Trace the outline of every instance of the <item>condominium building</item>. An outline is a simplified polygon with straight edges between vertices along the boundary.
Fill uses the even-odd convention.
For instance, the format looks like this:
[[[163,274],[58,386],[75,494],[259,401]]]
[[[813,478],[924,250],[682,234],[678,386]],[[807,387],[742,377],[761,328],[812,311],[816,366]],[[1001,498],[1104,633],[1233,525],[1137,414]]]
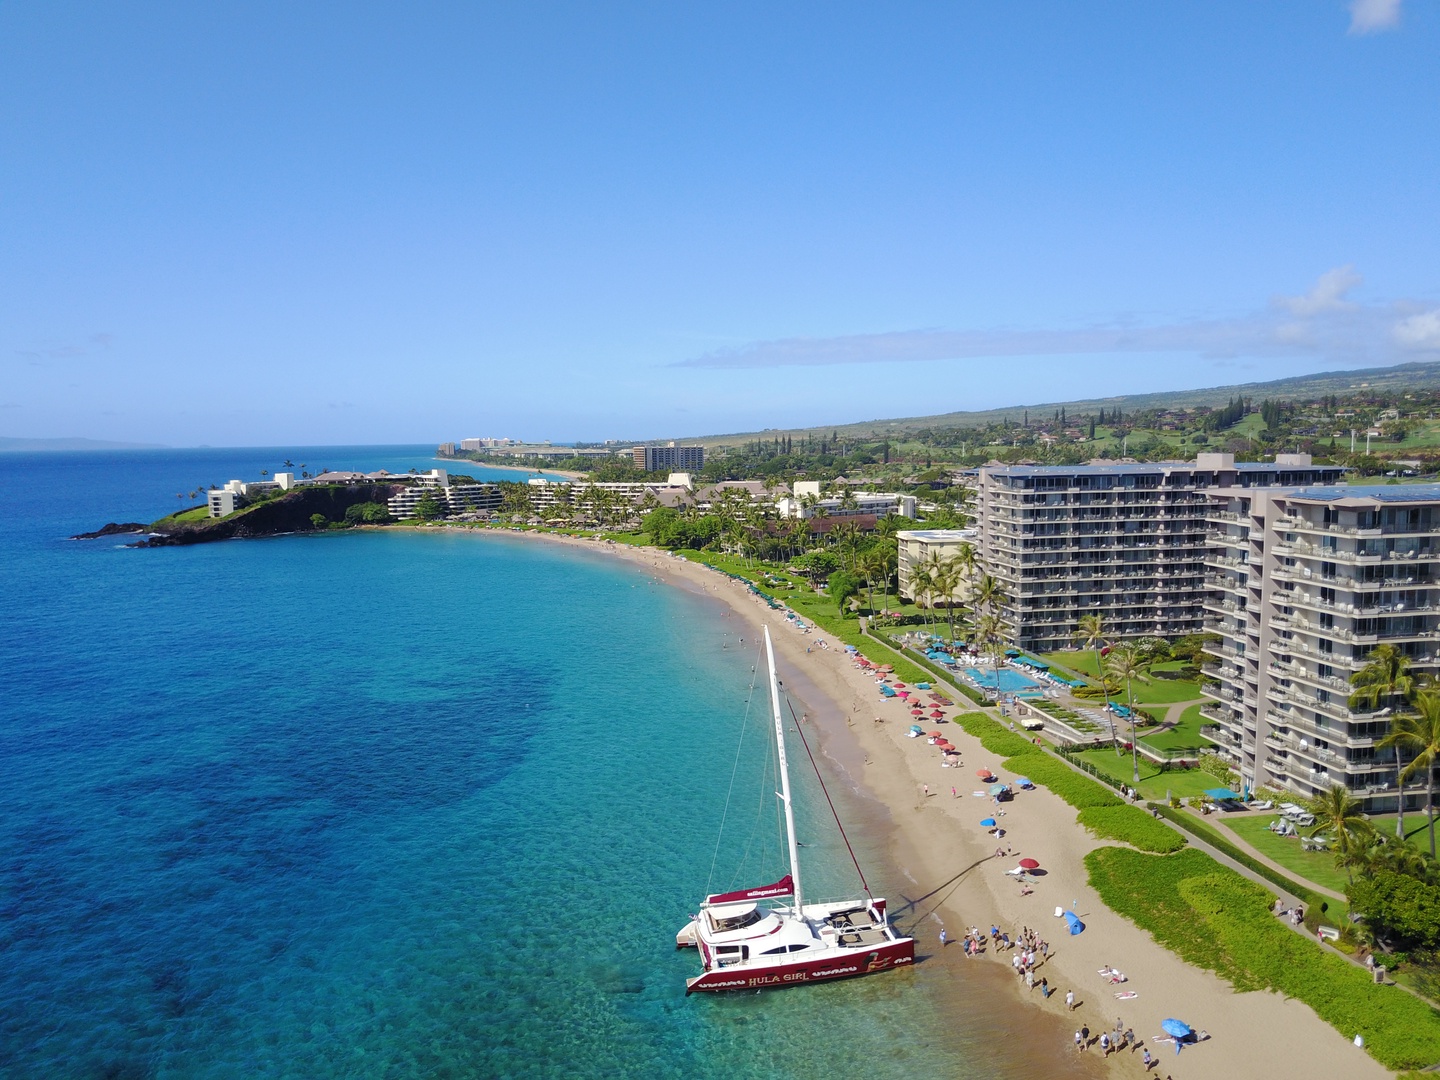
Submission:
[[[449,514],[493,512],[501,508],[502,496],[499,486],[491,483],[453,484],[444,470],[432,470],[427,474],[422,474],[417,482],[405,487],[387,500],[387,508],[391,516],[400,519],[413,517],[420,502],[429,495]]]
[[[1353,676],[1379,644],[1391,643],[1409,656],[1415,674],[1440,672],[1440,484],[1226,492],[1209,513],[1211,550],[1207,556],[1208,628],[1221,635],[1205,672],[1216,681],[1203,689],[1215,702],[1202,710],[1220,728],[1219,742],[1249,788],[1278,787],[1308,796],[1342,783],[1372,812],[1394,812],[1399,796],[1393,751],[1376,751],[1375,744],[1390,728],[1390,709],[1356,713],[1347,706]],[[1407,791],[1407,805],[1420,803],[1425,781],[1422,774]]]
[[[685,470],[700,470],[704,467],[705,451],[704,446],[682,446],[672,442],[663,446],[636,446],[631,449],[632,458],[636,467],[648,472],[662,469]]]
[[[1218,492],[1282,486],[1295,487],[1334,483],[1343,471],[1339,467],[1313,465],[1308,454],[1279,455],[1274,463],[1236,463],[1231,454],[1205,453],[1194,462],[1152,463],[1117,462],[1070,466],[987,465],[977,470],[976,526],[981,564],[998,580],[1009,599],[1002,613],[1012,642],[1027,650],[1059,649],[1071,643],[1081,616],[1098,613],[1111,637],[1174,636],[1201,631],[1206,593],[1207,512]]]

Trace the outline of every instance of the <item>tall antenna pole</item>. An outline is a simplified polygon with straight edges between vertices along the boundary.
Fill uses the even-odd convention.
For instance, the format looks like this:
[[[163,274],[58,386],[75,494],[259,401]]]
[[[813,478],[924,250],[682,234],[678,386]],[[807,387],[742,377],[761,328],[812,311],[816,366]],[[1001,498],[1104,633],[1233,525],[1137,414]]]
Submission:
[[[783,804],[791,875],[793,884],[794,910],[797,917],[802,917],[802,899],[797,840],[796,836],[783,726],[775,661],[769,630],[767,625],[764,630],[771,698],[781,786],[780,796]]]

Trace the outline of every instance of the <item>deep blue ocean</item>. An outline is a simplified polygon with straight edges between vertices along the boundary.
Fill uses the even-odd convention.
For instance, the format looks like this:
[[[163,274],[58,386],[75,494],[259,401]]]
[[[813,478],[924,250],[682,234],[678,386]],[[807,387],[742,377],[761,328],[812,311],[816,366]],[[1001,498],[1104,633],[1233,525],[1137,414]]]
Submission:
[[[603,556],[500,534],[350,532],[148,550],[65,537],[113,521],[149,521],[190,502],[176,494],[295,461],[334,469],[435,468],[426,446],[0,454],[0,1035],[0,1075],[7,1077],[811,1077],[858,1069],[874,1077],[1035,1075],[977,1021],[996,1006],[968,1000],[952,965],[763,995],[684,997],[698,958],[672,941],[706,889],[773,880],[783,871],[771,830],[750,827],[774,813],[762,727],[742,743],[725,847],[710,875],[756,658],[704,598],[652,583],[642,569]],[[822,826],[813,780],[798,769],[810,896],[849,893],[854,882],[839,843]],[[875,838],[859,837],[878,891],[894,897],[915,885],[894,879]],[[837,783],[841,806],[866,818],[860,794]],[[750,721],[765,713],[757,691]]]

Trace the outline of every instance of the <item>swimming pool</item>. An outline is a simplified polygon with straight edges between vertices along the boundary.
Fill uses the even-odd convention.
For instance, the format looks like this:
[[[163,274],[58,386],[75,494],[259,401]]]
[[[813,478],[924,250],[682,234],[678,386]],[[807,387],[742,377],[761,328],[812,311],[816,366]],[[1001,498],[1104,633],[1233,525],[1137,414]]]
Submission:
[[[1019,692],[1041,690],[1040,684],[1024,675],[1007,668],[1001,668],[998,673],[998,687],[1001,692]],[[996,672],[992,670],[983,670],[972,667],[968,667],[963,670],[979,685],[988,689],[994,689],[996,685]]]

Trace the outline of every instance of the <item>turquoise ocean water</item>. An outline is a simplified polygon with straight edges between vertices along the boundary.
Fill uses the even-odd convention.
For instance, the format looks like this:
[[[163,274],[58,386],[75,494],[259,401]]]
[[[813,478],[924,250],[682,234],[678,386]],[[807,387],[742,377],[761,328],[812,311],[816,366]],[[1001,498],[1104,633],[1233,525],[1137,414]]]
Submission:
[[[431,468],[425,447],[0,455],[0,678],[0,1076],[108,1077],[822,1076],[863,1063],[865,1076],[1038,1076],[994,1038],[991,995],[956,984],[953,966],[761,995],[684,998],[683,984],[698,962],[672,940],[705,889],[772,880],[782,872],[770,829],[751,842],[753,820],[773,818],[773,794],[758,778],[768,753],[756,727],[741,748],[727,847],[709,876],[755,659],[703,598],[652,584],[641,569],[599,556],[504,536],[359,532],[151,550],[63,538],[112,520],[150,520],[176,507],[176,491],[278,467],[285,456],[332,468]],[[821,827],[812,780],[800,792],[811,895],[848,892],[853,884],[839,842]],[[861,838],[880,892],[903,892],[873,838]],[[842,805],[865,818],[858,794],[835,784]]]

